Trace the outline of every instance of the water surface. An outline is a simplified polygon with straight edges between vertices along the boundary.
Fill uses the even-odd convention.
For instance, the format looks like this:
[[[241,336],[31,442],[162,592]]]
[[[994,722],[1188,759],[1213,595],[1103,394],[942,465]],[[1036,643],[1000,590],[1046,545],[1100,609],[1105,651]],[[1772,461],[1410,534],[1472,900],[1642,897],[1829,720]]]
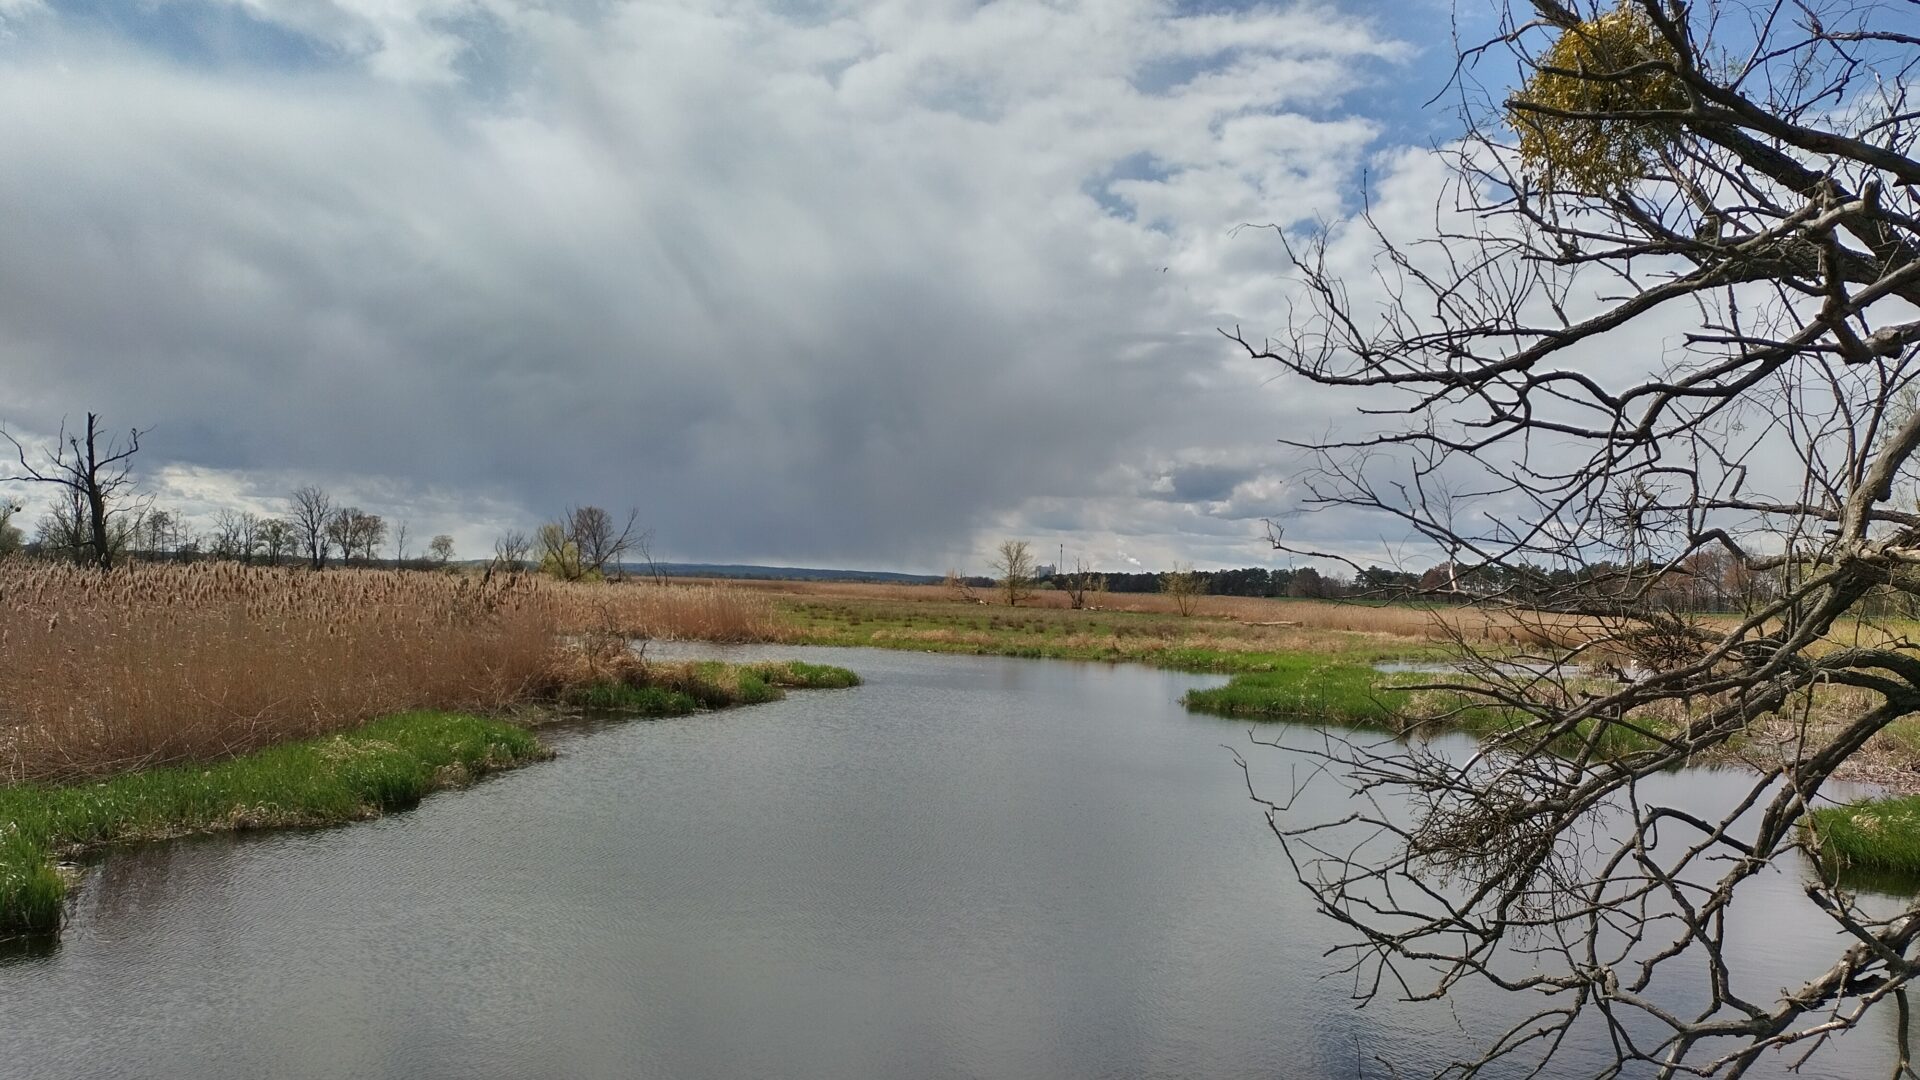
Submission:
[[[1516,1006],[1500,996],[1468,992],[1444,1007],[1381,1004],[1357,1012],[1324,952],[1337,933],[1307,906],[1225,746],[1247,750],[1259,784],[1282,787],[1303,759],[1279,750],[1249,750],[1246,725],[1181,710],[1183,690],[1218,680],[1131,667],[868,651],[778,649],[858,669],[868,685],[685,720],[622,723],[559,737],[560,757],[370,824],[321,831],[196,840],[113,854],[90,874],[59,946],[0,964],[0,1077],[784,1078],[1267,1077],[1312,1080],[1414,1074],[1470,1051]],[[1763,980],[1780,986],[1837,947],[1813,921],[1791,873],[1758,881],[1745,926]],[[1890,1015],[1801,1076],[1881,1075],[1892,1036]],[[1668,781],[1709,798],[1723,779],[1704,771]]]

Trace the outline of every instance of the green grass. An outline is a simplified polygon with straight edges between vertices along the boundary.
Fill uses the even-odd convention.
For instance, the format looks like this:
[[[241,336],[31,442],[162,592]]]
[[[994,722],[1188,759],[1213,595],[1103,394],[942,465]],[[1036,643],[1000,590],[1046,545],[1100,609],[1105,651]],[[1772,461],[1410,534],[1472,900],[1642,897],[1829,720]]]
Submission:
[[[643,666],[628,672],[623,679],[599,681],[568,687],[559,694],[564,704],[649,718],[684,716],[706,709],[719,709],[779,700],[787,689],[834,689],[858,686],[861,679],[849,669],[797,661],[771,662],[738,665],[712,661]]]
[[[1406,683],[1417,680],[1431,685],[1432,676],[1385,675],[1371,666],[1333,660],[1309,654],[1274,657],[1271,670],[1237,675],[1225,686],[1189,691],[1182,702],[1191,711],[1261,720],[1326,722],[1409,733],[1416,724],[1428,732],[1459,731],[1497,744],[1529,719],[1524,713],[1463,693],[1428,688],[1417,701]],[[1594,744],[1594,755],[1605,760],[1657,748],[1660,744],[1632,726],[1584,720],[1573,734],[1553,739],[1547,749],[1566,756],[1581,752],[1597,727],[1601,734]]]
[[[1282,720],[1303,719],[1365,724],[1386,723],[1406,708],[1409,692],[1383,683],[1381,674],[1368,665],[1347,663],[1309,654],[1295,655],[1267,654],[1267,670],[1236,675],[1226,686],[1188,691],[1182,702],[1189,710],[1227,716]]]
[[[481,775],[545,757],[548,753],[528,731],[501,720],[437,712],[413,712],[380,719],[352,732],[278,746],[214,764],[157,768],[71,786],[25,785],[0,789],[0,935],[57,931],[64,907],[65,884],[53,861],[109,845],[212,831],[328,825],[373,817],[385,811],[414,804],[431,791],[462,785]]]
[[[782,687],[800,689],[844,689],[860,685],[861,681],[858,675],[847,669],[834,666],[796,661],[781,662],[753,665],[769,682]]]
[[[644,717],[667,717],[687,715],[699,710],[700,704],[693,696],[684,692],[655,686],[632,686],[625,683],[607,681],[571,687],[561,693],[563,703],[577,707],[599,711],[614,711]]]
[[[1920,795],[1869,800],[1838,807],[1825,807],[1811,811],[1804,823],[1815,843],[1821,861],[1831,869],[1843,873],[1920,880]]]

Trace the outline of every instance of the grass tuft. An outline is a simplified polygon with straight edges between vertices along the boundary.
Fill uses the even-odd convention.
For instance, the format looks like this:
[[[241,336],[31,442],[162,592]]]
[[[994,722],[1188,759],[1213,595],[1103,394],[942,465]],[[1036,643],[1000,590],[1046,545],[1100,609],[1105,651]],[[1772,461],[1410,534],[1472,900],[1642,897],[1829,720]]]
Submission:
[[[1812,811],[1802,822],[1820,859],[1830,869],[1838,872],[1889,875],[1920,879],[1920,795],[1868,800],[1839,807],[1824,807]]]
[[[684,716],[703,709],[719,709],[779,700],[787,689],[849,688],[860,684],[859,676],[844,668],[794,661],[737,665],[714,661],[663,664],[636,662],[612,666],[597,677],[562,688],[560,698],[567,705],[644,717]]]
[[[1238,674],[1226,686],[1188,691],[1182,702],[1189,710],[1220,715],[1266,719],[1307,719],[1368,724],[1388,722],[1403,710],[1409,698],[1407,691],[1382,684],[1380,673],[1368,665],[1338,662],[1311,655],[1274,655],[1266,658],[1267,670]]]

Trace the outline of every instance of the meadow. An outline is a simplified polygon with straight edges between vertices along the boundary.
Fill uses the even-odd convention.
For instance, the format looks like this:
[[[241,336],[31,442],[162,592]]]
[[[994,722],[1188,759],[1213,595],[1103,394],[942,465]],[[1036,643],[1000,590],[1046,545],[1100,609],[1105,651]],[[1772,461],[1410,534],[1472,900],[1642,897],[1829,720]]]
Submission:
[[[1382,673],[1381,661],[1442,662],[1464,647],[1496,655],[1578,640],[1583,628],[1569,620],[1445,607],[1205,596],[1183,617],[1173,597],[1101,593],[1076,610],[1062,593],[1040,591],[1016,608],[944,586],[760,581],[557,582],[525,574],[273,569],[232,564],[136,565],[107,574],[19,559],[0,561],[0,791],[0,821],[41,799],[66,807],[67,792],[117,784],[99,819],[63,810],[45,819],[69,824],[0,834],[0,909],[45,893],[49,861],[103,844],[173,831],[314,820],[307,796],[290,794],[286,806],[258,797],[278,774],[289,793],[325,791],[326,820],[351,820],[538,755],[520,748],[452,767],[420,740],[455,738],[447,719],[521,730],[566,707],[657,718],[776,699],[789,689],[854,686],[853,672],[802,663],[742,665],[648,662],[636,638],[830,645],[1146,664],[1233,676],[1226,686],[1190,693],[1188,708],[1244,719],[1330,721],[1410,734],[1410,717],[1432,715],[1451,728],[1497,738],[1514,720],[1440,688],[1449,675]],[[1920,790],[1920,721],[1902,720],[1872,741],[1847,773],[1899,792]],[[429,734],[375,742],[411,748],[378,769],[415,777],[397,786],[365,788],[360,771],[326,780],[344,739],[415,725]],[[1790,751],[1806,730],[1758,728],[1726,751],[1729,760]],[[1875,836],[1829,814],[1815,821],[1838,849]],[[1834,687],[1807,714],[1855,705]],[[1640,718],[1653,730],[1677,728],[1685,715]],[[1874,866],[1898,845],[1871,843],[1879,855],[1846,858]],[[1901,636],[1907,630],[1878,623],[1850,633]],[[1624,753],[1638,745],[1622,737],[1608,744]]]

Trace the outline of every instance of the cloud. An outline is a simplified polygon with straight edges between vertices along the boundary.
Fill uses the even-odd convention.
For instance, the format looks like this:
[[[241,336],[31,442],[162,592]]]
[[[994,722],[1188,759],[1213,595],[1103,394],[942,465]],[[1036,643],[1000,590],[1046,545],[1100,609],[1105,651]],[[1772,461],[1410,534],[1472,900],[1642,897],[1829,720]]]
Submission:
[[[1348,109],[1352,95],[1391,73],[1406,51],[1365,20],[1315,5],[1184,16],[1166,5],[1119,0],[1070,6],[910,3],[763,6],[727,0],[578,5],[442,0],[405,5],[367,0],[177,0],[302,37],[316,63],[262,66],[203,42],[192,55],[72,17],[35,18],[0,46],[0,200],[0,367],[10,391],[0,421],[40,431],[88,408],[153,430],[146,455],[155,471],[222,477],[245,493],[310,477],[483,548],[499,523],[581,501],[640,506],[668,556],[943,568],[1050,505],[1104,546],[1140,533],[1129,551],[1162,556],[1186,541],[1236,562],[1259,557],[1257,519],[1210,516],[1271,508],[1274,436],[1325,420],[1324,402],[1274,391],[1214,333],[1219,326],[1274,324],[1284,300],[1285,262],[1271,235],[1234,231],[1245,220],[1295,224],[1342,215],[1377,128]],[[1103,478],[1147,474],[1172,462],[1170,493],[1100,488]],[[1253,446],[1260,468],[1204,463]]]

